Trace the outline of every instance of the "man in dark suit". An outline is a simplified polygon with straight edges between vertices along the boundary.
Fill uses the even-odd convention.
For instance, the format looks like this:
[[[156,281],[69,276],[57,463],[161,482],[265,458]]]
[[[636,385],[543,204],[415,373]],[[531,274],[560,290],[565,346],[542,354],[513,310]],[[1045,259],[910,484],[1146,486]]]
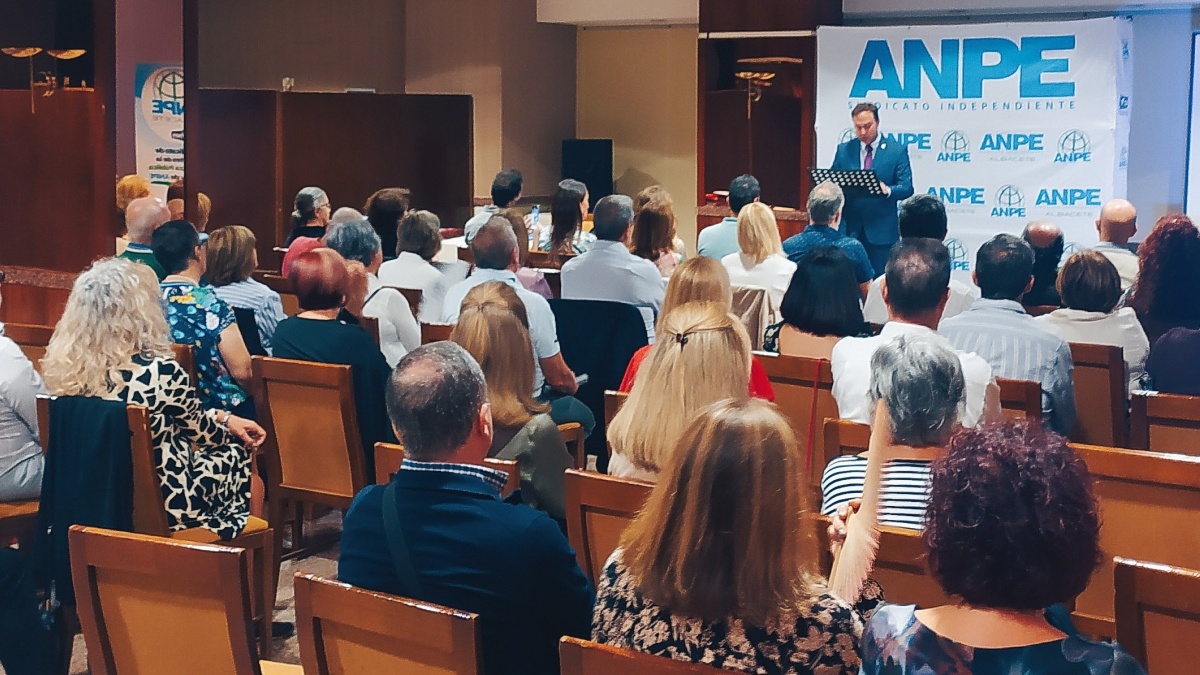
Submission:
[[[858,239],[865,247],[873,267],[877,270],[883,270],[892,247],[899,239],[897,204],[914,194],[911,166],[906,145],[885,141],[879,134],[878,106],[870,103],[860,103],[851,111],[856,137],[839,145],[831,168],[835,170],[873,169],[879,177],[884,196],[871,196],[851,190],[847,192],[841,228],[844,234]]]
[[[545,514],[525,506],[505,503],[498,497],[507,474],[483,465],[492,441],[493,429],[483,373],[469,354],[455,343],[439,342],[413,350],[400,361],[389,382],[387,405],[394,428],[406,451],[405,461],[387,486],[368,486],[356,497],[345,517],[338,574],[341,581],[365,588],[404,596],[480,614],[484,673],[558,673],[557,642],[562,635],[589,638],[594,594],[560,528]],[[390,491],[397,517],[390,536],[384,510]]]

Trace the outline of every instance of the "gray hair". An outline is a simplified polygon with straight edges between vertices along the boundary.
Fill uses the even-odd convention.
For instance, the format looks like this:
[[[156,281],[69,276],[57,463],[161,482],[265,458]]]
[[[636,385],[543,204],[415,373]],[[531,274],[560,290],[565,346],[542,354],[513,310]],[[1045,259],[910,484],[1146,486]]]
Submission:
[[[381,239],[367,220],[358,220],[331,225],[325,237],[325,245],[338,253],[347,260],[356,260],[368,267],[377,253],[381,250]]]
[[[148,245],[155,229],[170,220],[170,212],[162,202],[154,197],[145,197],[132,200],[125,208],[125,222],[128,236],[131,241]]]
[[[337,209],[330,217],[330,224],[336,224],[367,219],[362,213],[352,207],[344,206]]]
[[[895,443],[914,447],[945,446],[957,425],[965,391],[965,382],[960,359],[952,349],[937,338],[930,336],[901,335],[877,349],[871,359],[871,374],[870,395],[872,402],[881,400],[887,405]]]
[[[498,270],[507,269],[518,249],[519,243],[511,225],[506,218],[494,216],[480,228],[472,239],[470,245],[474,258],[476,266],[481,269],[491,269]]]
[[[418,347],[403,357],[397,365],[389,380],[386,398],[388,413],[399,440],[404,446],[406,455],[416,461],[435,461],[452,453],[467,442],[483,405],[487,402],[486,384],[482,370],[470,354],[455,342],[441,341]]]
[[[817,224],[828,224],[837,212],[843,208],[845,201],[844,193],[839,186],[829,181],[825,181],[814,187],[808,197],[807,206],[810,222]]]
[[[598,201],[593,211],[593,232],[598,239],[608,241],[619,241],[632,223],[634,219],[633,201],[629,196],[619,194],[606,196]]]

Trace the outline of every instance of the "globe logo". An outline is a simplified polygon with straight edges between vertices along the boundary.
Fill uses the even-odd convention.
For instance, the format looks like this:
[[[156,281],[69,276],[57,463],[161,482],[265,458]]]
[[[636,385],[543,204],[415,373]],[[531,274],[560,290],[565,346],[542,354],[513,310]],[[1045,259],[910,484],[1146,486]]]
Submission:
[[[1003,186],[998,189],[995,195],[996,206],[1003,208],[1023,208],[1024,204],[1024,196],[1020,189],[1013,185],[1009,184]]]
[[[839,143],[844,143],[856,137],[853,129],[848,128],[843,130],[840,137]]]
[[[1090,138],[1083,131],[1076,129],[1072,129],[1063,134],[1059,139],[1058,148],[1060,153],[1086,153],[1090,152]]]
[[[957,153],[966,152],[970,146],[969,140],[963,132],[955,130],[949,132],[943,137],[942,146],[944,152],[953,153]]]
[[[962,242],[956,239],[946,239],[945,244],[950,257],[953,262],[963,261],[967,259],[967,252],[965,247]]]
[[[177,69],[164,69],[159,72],[154,80],[153,87],[156,98],[178,101],[183,99],[184,93],[183,75],[181,71]]]

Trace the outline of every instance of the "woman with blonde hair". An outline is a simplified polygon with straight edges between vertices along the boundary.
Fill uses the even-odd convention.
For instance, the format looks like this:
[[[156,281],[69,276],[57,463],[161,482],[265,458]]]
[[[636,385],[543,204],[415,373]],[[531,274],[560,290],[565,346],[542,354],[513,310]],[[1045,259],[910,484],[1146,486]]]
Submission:
[[[42,363],[46,384],[52,395],[100,397],[148,407],[153,441],[159,458],[157,467],[169,524],[172,530],[200,527],[210,529],[226,540],[241,534],[251,512],[251,452],[267,437],[260,425],[222,410],[202,409],[186,372],[173,358],[167,321],[159,301],[157,280],[150,267],[111,257],[96,262],[76,279],[62,317],[55,329]]]
[[[130,203],[136,199],[147,197],[151,196],[150,184],[148,180],[137,174],[132,174],[121,177],[116,184],[116,204],[118,211],[123,214]]]
[[[790,426],[772,404],[751,400],[717,402],[703,409],[680,432],[646,505],[621,537],[621,545],[611,556],[598,583],[592,636],[597,642],[679,660],[704,663],[720,668],[749,672],[796,673],[857,673],[863,621],[880,601],[879,587],[869,582],[856,608],[831,595],[814,570],[819,555],[807,511],[808,498],[804,456]]]
[[[737,236],[739,252],[725,256],[721,261],[729,273],[733,285],[761,287],[768,291],[774,308],[779,308],[797,265],[784,255],[776,219],[770,207],[760,202],[752,202],[741,209],[737,219]]]
[[[252,278],[252,273],[257,267],[256,237],[250,229],[241,225],[231,225],[217,229],[210,233],[206,248],[206,276],[219,298],[231,307],[253,311],[261,345],[270,355],[275,328],[286,317],[279,293]]]
[[[718,400],[747,398],[749,389],[751,349],[749,336],[743,325],[722,305],[710,302],[692,302],[671,310],[659,323],[657,340],[649,351],[644,374],[635,381],[626,402],[606,430],[611,451],[609,474],[653,481],[666,465],[678,439],[698,410]]]
[[[449,339],[469,351],[483,370],[494,427],[493,443],[488,456],[517,461],[521,472],[523,501],[561,520],[565,519],[563,472],[574,463],[550,414],[550,406],[537,400],[529,388],[534,370],[532,350],[525,307],[512,288],[501,282],[488,282],[475,287],[464,297],[461,312]]]
[[[641,194],[635,207],[634,227],[630,243],[630,250],[634,255],[654,262],[662,276],[669,277],[683,258],[682,254],[675,250],[676,236],[676,220],[670,195],[665,190],[657,187],[652,197],[643,200]]]

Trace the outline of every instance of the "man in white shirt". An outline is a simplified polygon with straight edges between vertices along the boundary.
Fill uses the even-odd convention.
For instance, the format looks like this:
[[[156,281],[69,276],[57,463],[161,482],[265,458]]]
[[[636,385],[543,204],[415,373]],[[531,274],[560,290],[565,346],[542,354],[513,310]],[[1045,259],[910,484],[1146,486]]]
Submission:
[[[1105,256],[1116,267],[1121,280],[1122,291],[1128,290],[1136,281],[1140,267],[1137,255],[1129,249],[1129,240],[1137,231],[1136,219],[1137,215],[1135,207],[1129,201],[1122,199],[1114,199],[1104,205],[1096,222],[1100,243],[1093,248]]]
[[[918,194],[902,202],[898,213],[900,238],[927,238],[944,241],[948,233],[948,220],[944,204],[937,196],[930,194]],[[953,317],[968,309],[981,294],[976,286],[951,278],[949,285],[949,298],[943,311],[942,319]],[[885,324],[888,320],[888,311],[881,292],[884,277],[881,273],[870,285],[863,311],[864,320],[873,324]]]
[[[491,196],[493,204],[486,206],[464,224],[464,234],[465,240],[468,246],[480,228],[487,223],[489,219],[501,210],[511,207],[520,199],[523,187],[523,178],[521,172],[515,169],[507,169],[498,173],[494,178],[491,189]]]
[[[632,199],[624,195],[610,195],[600,200],[594,210],[593,234],[598,238],[588,251],[575,257],[564,264],[561,271],[562,299],[597,300],[620,302],[637,306],[647,320],[648,335],[653,339],[655,318],[662,305],[665,293],[665,281],[654,263],[631,253],[627,247],[634,219]]]
[[[737,217],[744,206],[760,199],[760,186],[758,181],[753,175],[745,174],[734,179],[731,183],[727,200],[733,215],[725,218],[719,223],[704,228],[698,235],[698,254],[719,260],[728,255],[739,251],[737,239]]]
[[[833,390],[841,418],[862,423],[872,422],[872,411],[869,393],[871,357],[879,347],[899,335],[925,335],[949,347],[949,342],[935,333],[949,297],[950,265],[949,254],[944,244],[933,238],[904,237],[894,247],[887,262],[881,290],[889,318],[878,336],[863,338],[848,337],[841,340],[834,347],[831,358]],[[960,419],[964,426],[973,427],[985,419],[993,419],[999,416],[999,392],[989,364],[977,355],[955,350],[961,361],[965,383],[965,403]]]

